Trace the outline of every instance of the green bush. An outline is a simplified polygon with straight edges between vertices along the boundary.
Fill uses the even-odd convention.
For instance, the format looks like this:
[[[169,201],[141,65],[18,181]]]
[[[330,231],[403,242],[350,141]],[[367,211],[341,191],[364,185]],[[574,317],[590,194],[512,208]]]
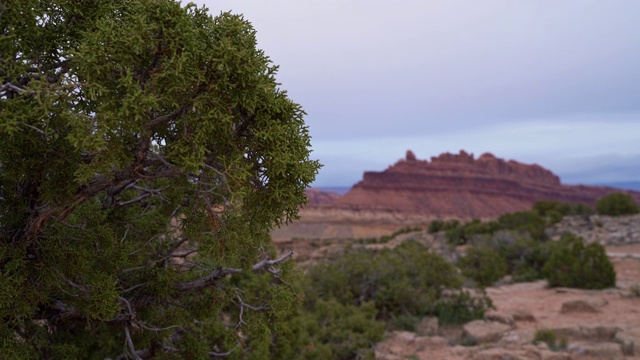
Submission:
[[[514,281],[519,282],[540,279],[544,277],[542,270],[550,256],[550,243],[537,241],[527,236],[517,236],[514,242],[505,245],[498,250],[507,263],[507,273],[512,275]]]
[[[596,202],[596,209],[599,215],[617,216],[628,215],[640,213],[640,207],[638,206],[630,195],[622,193],[615,193],[604,196]]]
[[[432,234],[442,231],[446,231],[457,227],[461,224],[458,220],[451,220],[446,222],[439,220],[435,220],[430,223],[428,230],[429,233]]]
[[[438,321],[439,325],[463,324],[473,320],[483,318],[487,309],[494,308],[492,301],[482,289],[481,296],[475,296],[465,290],[458,290],[444,294],[435,305],[432,314],[438,317]]]
[[[334,299],[319,299],[311,304],[307,304],[306,310],[301,316],[299,320],[302,324],[302,330],[294,358],[303,359],[374,359],[373,345],[382,340],[385,327],[384,322],[375,320],[376,309],[373,303],[365,303],[360,306],[345,305]]]
[[[564,234],[558,243],[552,246],[551,254],[549,259],[543,268],[543,272],[551,287],[568,287],[590,289],[601,289],[615,286],[616,280],[616,274],[603,246],[597,243],[592,243],[585,246],[583,239],[571,234]]]
[[[498,225],[500,229],[513,230],[520,232],[527,233],[535,240],[544,241],[548,240],[548,236],[545,232],[547,222],[543,216],[532,210],[533,211],[526,211],[506,214],[501,216],[498,220]]]
[[[548,329],[538,329],[535,333],[533,342],[536,343],[542,342],[547,344],[552,351],[556,351],[566,349],[567,345],[567,339],[563,337],[559,339],[559,343],[557,337],[555,331]]]
[[[479,235],[490,235],[499,230],[499,225],[496,221],[486,222],[482,222],[478,219],[473,219],[472,221],[462,224],[456,224],[456,226],[450,227],[447,229],[446,234],[448,243],[455,246],[469,243]]]
[[[447,298],[442,297],[446,289],[461,289],[463,280],[454,267],[441,257],[430,252],[426,247],[415,241],[407,241],[392,249],[387,249],[377,252],[359,249],[347,252],[344,257],[330,263],[319,265],[309,270],[306,295],[310,300],[334,298],[342,304],[358,306],[370,301],[374,303],[377,310],[376,318],[386,321],[404,315],[415,316],[434,315],[436,305],[446,303]],[[476,309],[474,314],[483,314],[485,309]],[[473,308],[476,304],[468,304]]]
[[[538,214],[542,216],[548,216],[550,213],[555,212],[560,214],[563,216],[589,215],[593,213],[592,209],[588,205],[581,203],[574,203],[560,202],[553,200],[542,200],[535,203],[532,209],[534,211]]]
[[[473,280],[481,287],[486,287],[491,285],[496,281],[505,276],[507,272],[507,264],[504,258],[494,249],[486,245],[470,247],[464,257],[460,258],[458,262],[458,266],[462,271],[463,275]]]

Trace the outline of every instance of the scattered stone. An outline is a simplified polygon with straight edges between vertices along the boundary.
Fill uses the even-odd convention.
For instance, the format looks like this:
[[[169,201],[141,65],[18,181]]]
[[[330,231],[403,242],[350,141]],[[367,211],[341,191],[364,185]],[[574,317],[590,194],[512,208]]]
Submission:
[[[633,356],[640,352],[640,328],[633,329],[627,329],[618,331],[615,335],[613,339],[614,342],[621,344],[624,354],[628,356]]]
[[[514,329],[516,330],[509,331],[503,334],[502,338],[500,339],[499,344],[504,346],[530,344],[533,340],[535,335],[533,330],[529,329]]]
[[[416,326],[416,333],[421,336],[432,336],[438,333],[438,317],[424,317]]]
[[[433,337],[417,337],[414,342],[414,346],[412,350],[415,350],[415,352],[422,352],[432,350],[439,348],[444,348],[449,347],[449,343],[447,339],[439,336],[435,336]]]
[[[613,340],[613,339],[616,334],[620,329],[618,326],[601,326],[591,327],[581,326],[580,329],[583,338],[591,340],[609,341]]]
[[[477,352],[473,357],[474,360],[525,360],[536,359],[529,356],[523,351],[511,350],[500,348],[495,348],[491,349],[488,349]]]
[[[572,359],[578,359],[582,357],[592,357],[598,359],[616,360],[618,359],[622,360],[624,356],[621,344],[610,342],[601,342],[597,343],[589,342],[578,342],[569,344],[568,349],[572,355]],[[579,357],[575,357],[576,354]]]
[[[477,320],[468,323],[463,326],[463,337],[472,342],[478,344],[488,343],[498,341],[503,336],[502,335],[513,328],[510,326],[502,323],[491,321]]]
[[[514,325],[514,318],[510,315],[494,311],[490,311],[485,314],[485,319],[498,322],[512,326]]]
[[[516,309],[511,313],[511,315],[515,321],[536,321],[536,320],[531,311],[525,308],[521,307]]]
[[[594,298],[590,297],[586,298],[568,301],[562,304],[560,313],[564,314],[576,312],[584,312],[595,313],[600,312],[600,310],[609,303],[605,299],[601,298]]]

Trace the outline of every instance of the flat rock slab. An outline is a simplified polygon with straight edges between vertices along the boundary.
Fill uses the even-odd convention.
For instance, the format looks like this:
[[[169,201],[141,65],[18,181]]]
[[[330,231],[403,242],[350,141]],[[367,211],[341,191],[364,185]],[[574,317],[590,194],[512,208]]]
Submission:
[[[600,312],[602,308],[608,304],[608,303],[605,299],[597,297],[587,297],[582,299],[570,300],[563,303],[560,312],[564,314],[579,312],[594,313]]]
[[[512,329],[512,326],[498,322],[490,321],[477,320],[468,323],[463,326],[463,331],[464,337],[477,344],[495,342],[502,338],[503,334]]]
[[[623,360],[624,358],[623,350],[621,344],[610,342],[602,342],[598,343],[588,342],[578,342],[569,344],[568,349],[571,354],[571,359],[592,359]]]

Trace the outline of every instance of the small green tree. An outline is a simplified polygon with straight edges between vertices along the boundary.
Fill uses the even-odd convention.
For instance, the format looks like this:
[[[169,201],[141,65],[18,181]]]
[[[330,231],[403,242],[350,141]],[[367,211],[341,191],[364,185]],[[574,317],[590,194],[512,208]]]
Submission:
[[[288,266],[280,267],[291,254],[276,259],[268,254],[270,228],[296,218],[299,206],[306,202],[304,190],[314,179],[320,164],[310,159],[310,139],[300,106],[290,100],[275,79],[277,68],[256,45],[255,30],[240,16],[224,13],[212,19],[204,8],[169,0],[96,0],[89,3],[52,0],[4,0],[0,2],[0,276],[0,352],[5,359],[63,358],[148,357],[201,359],[224,354],[232,358],[268,358],[276,337],[286,331],[280,324],[296,304],[294,291],[286,283]],[[257,273],[270,271],[268,282]]]
[[[551,254],[549,259],[544,266],[543,271],[550,287],[568,287],[590,289],[601,289],[615,286],[616,282],[616,274],[614,268],[606,254],[604,247],[597,243],[592,243],[585,245],[583,239],[572,234],[566,234],[561,237],[559,242],[552,247]]]
[[[640,208],[629,194],[619,193],[613,193],[603,197],[596,202],[596,209],[599,215],[615,216],[630,215],[640,213]]]

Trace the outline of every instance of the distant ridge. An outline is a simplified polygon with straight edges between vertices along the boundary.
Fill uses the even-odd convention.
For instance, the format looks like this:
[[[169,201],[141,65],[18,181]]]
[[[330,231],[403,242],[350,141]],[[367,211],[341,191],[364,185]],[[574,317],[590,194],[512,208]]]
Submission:
[[[473,155],[461,150],[458,154],[445,153],[427,160],[418,160],[412,151],[407,151],[405,158],[381,172],[369,171],[365,172],[362,180],[353,186],[346,194],[319,206],[326,208],[391,212],[417,214],[432,218],[492,218],[511,212],[527,210],[538,200],[554,200],[594,205],[597,199],[612,192],[628,192],[640,204],[640,192],[622,190],[618,188],[604,186],[562,185],[558,176],[536,164],[531,165],[523,164],[513,160],[503,160],[489,153],[482,154],[477,160]]]
[[[640,191],[640,181],[632,181],[628,182],[614,182],[598,184],[604,186],[608,186],[616,188],[629,190]]]

